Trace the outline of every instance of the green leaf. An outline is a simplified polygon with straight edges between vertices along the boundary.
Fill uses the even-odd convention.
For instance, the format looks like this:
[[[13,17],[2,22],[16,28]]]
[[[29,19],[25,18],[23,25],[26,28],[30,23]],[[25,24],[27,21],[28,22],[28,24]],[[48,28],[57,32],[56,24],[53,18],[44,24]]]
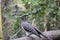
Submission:
[[[60,11],[59,11],[57,13],[60,17]]]
[[[18,0],[13,0],[14,3],[18,2],[16,1]]]

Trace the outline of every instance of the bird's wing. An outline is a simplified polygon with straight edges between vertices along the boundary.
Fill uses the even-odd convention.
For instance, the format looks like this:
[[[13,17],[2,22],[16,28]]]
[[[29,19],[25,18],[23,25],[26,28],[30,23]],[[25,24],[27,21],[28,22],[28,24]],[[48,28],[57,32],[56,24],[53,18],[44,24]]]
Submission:
[[[39,33],[37,34],[42,34],[42,32],[36,27],[32,27]]]
[[[22,25],[23,27],[26,31],[38,34],[36,30],[34,28],[32,24],[31,26],[31,24],[27,22],[23,22]]]

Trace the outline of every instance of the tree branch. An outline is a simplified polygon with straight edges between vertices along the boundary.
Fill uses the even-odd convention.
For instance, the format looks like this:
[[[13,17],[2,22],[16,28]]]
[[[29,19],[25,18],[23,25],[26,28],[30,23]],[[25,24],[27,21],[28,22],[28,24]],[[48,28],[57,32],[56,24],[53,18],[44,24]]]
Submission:
[[[53,30],[55,31],[51,31],[43,32],[44,36],[45,35],[49,38],[53,40],[60,40],[60,30]],[[41,38],[40,38],[32,34],[30,37],[23,37],[15,39],[13,40],[45,40],[47,39],[43,37]]]

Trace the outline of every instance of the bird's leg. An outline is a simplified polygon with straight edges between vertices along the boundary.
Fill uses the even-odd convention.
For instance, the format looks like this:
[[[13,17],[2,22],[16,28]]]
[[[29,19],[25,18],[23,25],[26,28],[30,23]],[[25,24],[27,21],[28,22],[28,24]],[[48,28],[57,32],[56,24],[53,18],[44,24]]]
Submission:
[[[28,37],[32,34],[31,33],[26,32],[26,36]]]
[[[30,37],[30,35],[33,35],[31,33],[27,36]]]

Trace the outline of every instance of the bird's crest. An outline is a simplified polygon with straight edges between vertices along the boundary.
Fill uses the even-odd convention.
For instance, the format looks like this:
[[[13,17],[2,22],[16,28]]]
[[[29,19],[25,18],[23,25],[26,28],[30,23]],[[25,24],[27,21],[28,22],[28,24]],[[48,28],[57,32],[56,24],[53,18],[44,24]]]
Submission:
[[[21,16],[21,18],[24,22],[25,21],[27,16],[29,15],[27,14],[25,14]]]

